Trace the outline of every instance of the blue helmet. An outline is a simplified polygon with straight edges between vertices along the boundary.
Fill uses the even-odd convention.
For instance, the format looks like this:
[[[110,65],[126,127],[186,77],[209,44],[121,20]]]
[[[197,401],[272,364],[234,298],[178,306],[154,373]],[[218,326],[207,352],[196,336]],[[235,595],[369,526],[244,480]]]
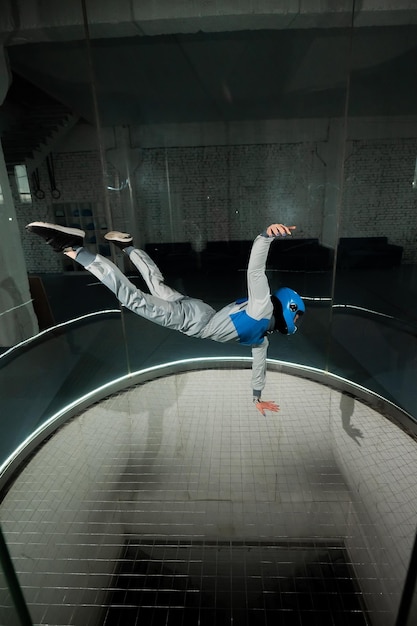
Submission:
[[[283,334],[291,335],[295,333],[297,329],[296,323],[296,319],[305,313],[305,305],[298,293],[291,289],[286,287],[282,287],[273,294],[272,299],[274,306],[275,328]]]

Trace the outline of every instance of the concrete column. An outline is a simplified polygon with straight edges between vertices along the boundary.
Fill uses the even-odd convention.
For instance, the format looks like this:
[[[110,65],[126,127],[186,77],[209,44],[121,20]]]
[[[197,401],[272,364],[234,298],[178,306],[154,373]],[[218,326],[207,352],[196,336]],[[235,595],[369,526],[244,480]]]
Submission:
[[[15,208],[2,148],[0,144],[0,183],[2,194],[2,201],[0,205],[0,347],[10,347],[23,340],[38,333],[39,327],[33,307],[29,288],[29,284]],[[7,60],[3,46],[0,46],[0,105],[4,102],[10,83],[10,75]]]

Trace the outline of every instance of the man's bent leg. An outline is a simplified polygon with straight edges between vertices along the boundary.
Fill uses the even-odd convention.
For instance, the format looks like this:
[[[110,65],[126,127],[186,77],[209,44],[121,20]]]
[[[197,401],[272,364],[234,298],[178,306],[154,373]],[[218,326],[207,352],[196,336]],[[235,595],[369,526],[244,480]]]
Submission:
[[[157,296],[145,293],[135,287],[118,268],[111,261],[100,255],[94,255],[83,248],[76,251],[65,252],[83,266],[115,294],[120,302],[134,313],[141,316],[154,323],[183,333],[192,336],[202,336],[202,331],[215,313],[214,308],[199,300],[185,297],[178,293],[178,299],[168,301]]]
[[[114,293],[121,304],[132,311],[149,319],[153,320],[152,309],[155,304],[152,300],[152,297],[138,289],[121,271],[115,264],[106,258],[100,255],[94,255],[84,248],[81,248],[75,252],[66,253],[93,275],[103,284]],[[157,304],[160,310],[159,302]],[[158,318],[161,312],[159,310]]]
[[[115,245],[121,250],[127,254],[134,265],[142,275],[152,295],[168,302],[174,302],[179,300],[185,296],[165,284],[163,276],[160,270],[152,259],[143,250],[136,248],[133,244],[133,237],[128,233],[117,231],[111,231],[104,235],[105,239]]]
[[[70,258],[76,261],[86,269],[115,294],[121,304],[135,313],[161,325],[181,329],[184,323],[181,307],[176,305],[175,301],[168,302],[153,295],[145,294],[129,281],[116,265],[101,255],[94,255],[83,247],[84,231],[45,222],[32,222],[26,226],[27,230],[39,236],[57,252],[62,252]],[[180,300],[177,296],[175,300]]]
[[[132,247],[125,248],[125,252],[129,257],[132,262],[141,274],[145,281],[152,295],[169,302],[174,302],[184,297],[184,295],[165,284],[163,275],[155,263],[147,253],[142,250]]]

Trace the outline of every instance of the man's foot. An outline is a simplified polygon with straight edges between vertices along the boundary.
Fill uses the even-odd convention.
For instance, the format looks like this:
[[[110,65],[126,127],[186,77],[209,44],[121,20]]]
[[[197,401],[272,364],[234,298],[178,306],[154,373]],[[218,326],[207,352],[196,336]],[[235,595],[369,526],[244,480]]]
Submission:
[[[133,238],[130,234],[118,231],[110,231],[103,236],[108,241],[112,243],[122,250],[127,247],[133,245]]]
[[[62,226],[44,222],[32,222],[25,227],[28,231],[38,235],[44,239],[48,245],[50,245],[55,252],[63,252],[68,249],[72,249],[82,247],[85,234],[84,230]]]

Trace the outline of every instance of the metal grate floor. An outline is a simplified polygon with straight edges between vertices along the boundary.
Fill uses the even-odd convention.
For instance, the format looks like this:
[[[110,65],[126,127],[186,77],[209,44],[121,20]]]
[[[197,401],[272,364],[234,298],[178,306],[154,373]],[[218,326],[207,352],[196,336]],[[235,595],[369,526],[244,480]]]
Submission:
[[[142,540],[129,538],[124,546],[112,586],[112,591],[102,626],[203,626],[226,625],[241,626],[278,624],[334,626],[366,626],[367,622],[360,602],[361,594],[355,581],[343,543],[318,541],[282,542],[269,543],[255,542]]]
[[[364,404],[311,381],[269,371],[265,396],[281,404],[280,414],[261,417],[247,397],[251,371],[232,368],[182,373],[132,387],[92,406],[58,430],[23,467],[0,504],[1,524],[34,624],[61,626],[163,626],[269,625],[356,626],[365,624],[360,608],[364,604],[371,623],[393,625],[414,538],[417,500],[415,478],[417,471],[415,440]],[[7,601],[0,583],[0,626],[13,626],[1,617]]]

